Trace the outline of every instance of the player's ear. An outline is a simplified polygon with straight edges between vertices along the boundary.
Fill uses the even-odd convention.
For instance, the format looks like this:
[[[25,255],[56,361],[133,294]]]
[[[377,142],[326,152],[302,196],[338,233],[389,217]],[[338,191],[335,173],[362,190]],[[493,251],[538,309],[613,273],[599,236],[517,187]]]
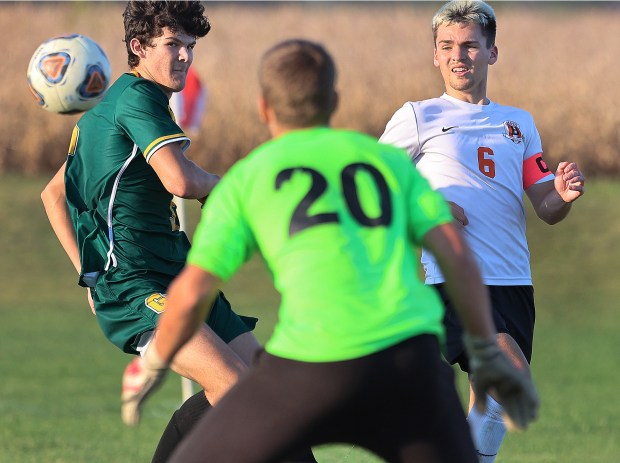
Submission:
[[[130,41],[130,50],[137,56],[142,60],[145,56],[145,49],[137,38],[132,38]]]
[[[339,93],[335,90],[333,91],[332,102],[331,113],[329,114],[333,114],[337,109],[339,104]]]
[[[266,100],[263,96],[260,96],[257,101],[257,108],[260,121],[265,124],[268,124],[269,122],[268,104]]]
[[[493,46],[490,51],[489,65],[495,64],[497,62],[498,58],[498,50],[497,46]]]
[[[439,67],[440,64],[437,58],[437,49],[435,46],[433,54],[433,63],[435,67]]]

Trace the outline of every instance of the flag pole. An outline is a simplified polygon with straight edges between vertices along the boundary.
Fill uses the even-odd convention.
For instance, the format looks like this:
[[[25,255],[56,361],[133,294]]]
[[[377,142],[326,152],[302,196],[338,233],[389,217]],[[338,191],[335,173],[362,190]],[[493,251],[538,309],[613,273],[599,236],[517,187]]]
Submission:
[[[180,230],[181,230],[187,233],[186,225],[185,202],[186,202],[183,198],[175,197],[176,211],[180,226]],[[194,386],[192,380],[185,377],[181,376],[181,389],[183,403],[194,394]]]

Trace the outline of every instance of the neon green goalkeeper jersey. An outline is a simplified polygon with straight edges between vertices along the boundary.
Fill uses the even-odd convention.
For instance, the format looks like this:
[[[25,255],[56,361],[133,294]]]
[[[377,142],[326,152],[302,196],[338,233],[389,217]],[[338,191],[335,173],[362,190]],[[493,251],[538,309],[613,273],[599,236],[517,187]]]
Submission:
[[[208,199],[187,260],[226,281],[256,250],[261,252],[271,272],[281,299],[278,321],[265,350],[274,355],[299,361],[322,362],[352,359],[379,351],[415,335],[434,334],[443,339],[442,306],[434,290],[423,285],[417,275],[416,246],[431,228],[452,220],[447,204],[418,173],[404,152],[360,133],[321,127],[290,132],[257,148],[249,156],[232,167]]]

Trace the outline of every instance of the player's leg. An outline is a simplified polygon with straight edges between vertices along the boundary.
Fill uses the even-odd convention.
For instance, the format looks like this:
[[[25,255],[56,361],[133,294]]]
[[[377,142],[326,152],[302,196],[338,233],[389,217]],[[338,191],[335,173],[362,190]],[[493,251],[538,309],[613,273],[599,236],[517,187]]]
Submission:
[[[228,346],[237,354],[246,365],[250,366],[254,363],[256,356],[261,349],[261,345],[260,344],[252,332],[248,332],[240,335],[228,342]]]
[[[205,396],[203,408],[209,407],[209,399],[215,402],[236,382],[247,367],[245,362],[205,324],[179,353],[170,368],[180,375],[195,381],[204,389],[200,393]],[[123,377],[123,402],[127,395],[131,395],[133,390],[132,385],[132,378],[139,372],[140,364],[136,359],[129,364],[125,370]],[[144,353],[150,344],[154,332],[150,331],[143,334],[137,348],[140,353]],[[128,412],[124,404],[123,409],[123,419],[128,425],[132,421],[125,418]],[[242,355],[249,355],[244,351]]]
[[[233,312],[224,295],[220,293],[214,302],[209,317],[196,333],[177,354],[170,368],[180,375],[193,380],[201,386],[211,404],[215,404],[238,380],[260,347],[251,332],[255,327],[256,319],[240,316]],[[153,331],[146,330],[135,342],[135,350],[141,353],[145,352],[152,339]],[[166,296],[160,293],[158,302],[161,307],[160,314],[165,308]],[[157,322],[157,318],[153,318],[153,329]]]
[[[191,349],[175,359],[174,369],[179,373],[194,380],[204,387],[215,379],[220,386],[213,397],[212,391],[201,391],[187,401],[174,413],[159,442],[152,461],[155,463],[167,461],[169,457],[181,440],[193,427],[210,406],[207,396],[215,400],[235,382],[239,376],[253,360],[260,347],[258,342],[250,330],[254,328],[256,320],[238,317],[231,309],[228,302],[222,294],[216,301],[208,321],[210,328],[205,325],[197,337],[191,341]],[[221,354],[225,342],[235,357]],[[224,382],[216,379],[223,373],[227,376]],[[238,366],[231,374],[230,367],[232,362]],[[217,333],[217,339],[212,336]]]
[[[393,462],[440,463],[477,463],[477,457],[463,409],[454,384],[454,371],[442,360],[438,339],[431,335],[419,335],[377,354],[374,365],[368,365],[374,379],[372,387],[366,393],[365,406],[360,407],[358,421],[366,420],[368,431],[362,433],[362,445],[370,449],[387,461]],[[345,427],[355,427],[354,419]]]
[[[506,428],[503,417],[503,410],[501,406],[491,395],[487,396],[486,408],[484,412],[480,413],[475,406],[476,397],[471,389],[470,404],[470,411],[468,417],[473,437],[479,456],[480,463],[494,463],[506,433]],[[513,338],[506,333],[499,333],[497,337],[500,348],[514,363],[525,371],[530,375],[530,370],[529,365],[524,355],[519,346]]]
[[[163,463],[167,461],[172,453],[183,437],[189,433],[189,432],[211,405],[207,399],[203,389],[182,404],[180,408],[174,413],[170,420],[161,437],[152,459],[152,463]],[[249,365],[260,348],[259,344],[251,332],[247,332],[240,335],[227,344],[241,359],[247,365]]]
[[[492,301],[494,321],[498,332],[497,339],[499,347],[513,362],[517,366],[529,375],[531,374],[529,364],[531,359],[534,323],[534,311],[533,290],[531,286],[488,286]],[[481,463],[494,463],[506,433],[506,429],[501,405],[491,396],[487,396],[487,407],[483,413],[478,412],[474,405],[476,399],[472,390],[470,396],[470,410],[468,418]]]
[[[498,345],[517,365],[523,367],[529,374],[529,361],[531,361],[535,312],[532,286],[487,286],[492,302],[494,324],[498,333]],[[501,406],[489,396],[485,413],[480,414],[473,406],[475,398],[471,389],[468,420],[481,463],[489,463],[494,462],[506,432]],[[445,308],[444,325],[446,329],[447,360],[452,364],[458,364],[464,372],[469,372],[469,365],[462,342],[462,327],[443,285],[435,285],[442,300]]]
[[[211,328],[204,324],[199,329],[192,339],[185,344],[175,357],[171,365],[171,369],[180,375],[193,380],[201,386],[210,402],[214,405],[233,386],[247,369],[247,365]]]
[[[217,402],[240,377],[254,361],[260,349],[260,345],[251,331],[255,328],[256,318],[240,316],[234,313],[222,293],[214,304],[207,323],[175,357],[172,367],[176,372],[197,382],[206,390],[206,398],[202,391],[194,396],[179,409],[164,433],[157,448],[153,462],[166,461],[179,443],[191,430],[209,408],[208,400],[212,403]],[[310,447],[306,447],[285,461],[293,463],[316,463]],[[182,427],[172,422],[183,422]],[[213,384],[214,388],[208,388]]]
[[[326,375],[316,376],[316,381],[312,381],[308,369],[312,370],[316,365],[284,359],[261,353],[256,364],[238,384],[221,400],[219,404],[207,413],[178,447],[169,461],[187,463],[207,461],[211,463],[243,463],[273,461],[316,461],[307,457],[295,458],[290,455],[296,455],[304,448],[308,448],[308,442],[304,436],[316,421],[316,416],[323,413],[325,401],[329,401],[329,395],[323,392],[331,387],[331,381],[325,381]]]
[[[174,450],[215,401],[219,400],[238,380],[247,367],[244,361],[239,358],[210,328],[204,325],[177,355],[171,367],[173,371],[198,383],[204,388],[182,404],[180,408],[173,414],[160,439],[152,459],[152,463],[158,463],[167,461]],[[206,392],[205,387],[210,388]]]
[[[228,343],[228,345],[241,359],[246,365],[250,365],[257,353],[260,349],[260,345],[254,336],[251,332],[247,332],[240,335]],[[139,357],[135,357],[127,366],[124,371],[122,380],[123,398],[134,391],[133,378],[135,378],[141,367],[139,360]]]
[[[197,393],[185,401],[177,411],[173,415],[170,420],[161,437],[152,459],[152,463],[163,463],[167,462],[170,456],[179,443],[191,430],[194,426],[207,411],[211,407],[202,390]]]
[[[217,399],[221,398],[233,384],[237,382],[243,372],[247,370],[247,364],[220,338],[205,324],[177,355],[171,367],[177,373],[195,381],[202,386],[212,386],[208,393],[203,389],[186,401],[175,412],[168,423],[160,439],[152,459],[153,463],[165,462],[179,443],[211,406],[207,394],[212,394]],[[123,400],[126,393],[131,394],[131,378],[140,364],[132,362],[126,369],[123,378]],[[128,425],[139,419],[140,413],[130,406],[132,401],[123,402],[122,410],[123,419]],[[145,353],[153,337],[153,332],[147,332],[142,335],[137,347],[139,353]],[[243,347],[242,356],[250,357],[250,348],[253,342],[247,341],[235,343]],[[251,336],[250,332],[239,336]]]
[[[203,388],[209,401],[214,404],[236,383],[240,376],[248,367],[260,346],[251,332],[254,328],[257,320],[237,315],[232,309],[224,294],[220,293],[214,302],[209,317],[199,331],[177,354],[171,368],[183,376],[195,381]]]
[[[211,328],[205,324],[199,332],[178,355],[172,368],[180,374],[196,381],[205,391],[204,402],[198,393],[186,407],[180,408],[175,419],[190,423],[196,411],[208,409],[209,405],[207,397],[215,402],[235,383],[247,368],[247,364],[259,347],[257,342],[250,333],[256,323],[256,319],[239,316],[233,312],[225,296],[221,293],[215,301],[207,321]],[[170,276],[153,272],[146,275],[126,275],[122,269],[112,269],[99,278],[93,296],[97,309],[97,318],[103,332],[107,338],[125,352],[136,354],[146,349],[160,314],[165,310],[165,291],[170,282]],[[121,412],[124,422],[134,426],[139,421],[140,412],[131,400],[124,400]],[[130,381],[135,364],[131,363],[126,370],[124,392],[130,392]],[[227,342],[232,342],[232,348],[228,346]],[[164,435],[162,439],[170,442]]]

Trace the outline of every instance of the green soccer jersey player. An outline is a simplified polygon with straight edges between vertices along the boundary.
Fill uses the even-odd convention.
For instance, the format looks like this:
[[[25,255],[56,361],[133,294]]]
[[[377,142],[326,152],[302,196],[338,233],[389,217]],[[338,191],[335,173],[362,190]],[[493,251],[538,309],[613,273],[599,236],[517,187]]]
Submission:
[[[79,119],[72,134],[68,158],[42,196],[53,227],[80,275],[79,284],[90,288],[97,319],[105,336],[124,352],[135,354],[149,341],[159,315],[164,311],[167,287],[174,276],[182,269],[190,244],[184,232],[180,230],[172,196],[200,199],[208,195],[219,180],[218,176],[205,172],[184,155],[191,142],[175,122],[168,104],[171,93],[182,90],[187,70],[191,64],[196,38],[205,35],[210,28],[205,16],[203,25],[187,22],[186,27],[154,29],[149,40],[127,39],[131,72],[121,75],[98,105]],[[193,365],[193,355],[208,356],[214,354],[203,347],[195,346],[186,360],[179,361],[177,370],[202,384],[215,401],[234,382],[258,347],[251,332],[253,321],[244,322],[232,312],[226,300],[220,294],[214,304],[215,317],[211,317],[213,327],[225,341],[239,344],[237,353],[226,347],[216,363],[225,369],[226,362],[232,365],[228,385],[213,387],[213,379]],[[150,12],[150,8],[171,8],[157,2],[130,2],[125,13],[127,34],[131,35],[133,21],[147,21],[164,12],[171,17],[186,14],[202,19],[203,8],[197,1],[189,5],[186,10]],[[211,344],[212,331],[205,326],[204,344]]]
[[[454,385],[452,370],[441,358],[442,306],[436,293],[417,278],[415,247],[422,245],[436,254],[469,336],[467,349],[475,360],[475,382],[482,391],[494,386],[516,424],[525,426],[536,416],[537,398],[533,384],[502,354],[495,341],[489,302],[472,255],[454,224],[447,204],[416,171],[404,152],[359,133],[328,128],[329,121],[338,100],[334,89],[335,69],[331,58],[321,45],[299,39],[278,43],[263,56],[259,70],[260,87],[259,114],[274,137],[228,171],[207,202],[184,270],[172,283],[169,293],[170,310],[158,320],[157,335],[144,356],[145,371],[144,392],[156,387],[176,353],[191,338],[222,281],[228,279],[254,252],[261,251],[282,298],[274,333],[252,369],[197,426],[172,455],[170,462],[268,462],[308,445],[342,442],[363,446],[388,461],[411,462],[476,463],[477,457]]]
[[[42,199],[53,228],[79,274],[79,284],[88,288],[93,311],[105,336],[120,349],[131,354],[142,352],[151,341],[158,318],[165,310],[168,285],[183,267],[191,243],[180,228],[172,196],[203,201],[219,180],[218,176],[204,171],[184,155],[191,141],[176,123],[168,104],[171,95],[183,89],[197,39],[206,35],[211,27],[199,1],[181,2],[129,1],[123,14],[130,72],[120,76],[100,103],[80,118],[73,132],[67,160],[43,192]],[[256,319],[237,316],[219,291],[205,321],[171,366],[178,373],[197,382],[204,389],[183,404],[173,417],[162,437],[153,461],[165,461],[177,443],[209,405],[217,402],[247,369],[260,347],[252,333]],[[122,418],[127,425],[135,425],[139,422],[142,397],[134,387],[123,391]],[[295,461],[316,461],[309,450]],[[139,381],[143,373],[138,369],[135,380]]]
[[[74,129],[65,170],[65,185],[70,216],[75,229],[81,264],[80,284],[91,288],[98,321],[106,337],[125,352],[136,353],[150,336],[159,315],[165,308],[165,293],[170,282],[183,267],[190,243],[180,226],[172,196],[149,163],[162,147],[176,143],[184,153],[191,142],[171,117],[167,96],[157,84],[134,72],[122,75],[111,87],[101,103],[81,117]],[[249,329],[242,323],[229,323],[229,306],[221,294],[214,305],[215,315],[210,319],[212,328],[226,343]],[[248,319],[249,328],[254,324]]]

